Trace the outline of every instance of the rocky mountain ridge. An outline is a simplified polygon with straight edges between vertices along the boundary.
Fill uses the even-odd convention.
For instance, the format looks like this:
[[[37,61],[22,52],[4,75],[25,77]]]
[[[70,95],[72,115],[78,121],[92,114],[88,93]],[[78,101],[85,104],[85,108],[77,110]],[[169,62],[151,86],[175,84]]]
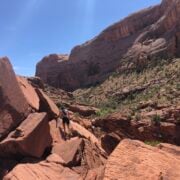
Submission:
[[[65,57],[64,55],[51,55],[45,58],[37,64],[36,73],[44,82],[52,86],[70,91],[80,88],[94,85],[103,81],[114,71],[122,72],[137,71],[142,71],[143,69],[155,64],[163,58],[165,59],[179,56],[180,48],[180,26],[179,22],[180,10],[180,4],[178,0],[163,0],[161,4],[141,11],[133,14],[121,21],[111,26],[105,30],[99,35],[92,40],[82,45],[73,48],[70,55]],[[52,59],[53,63],[49,63]]]

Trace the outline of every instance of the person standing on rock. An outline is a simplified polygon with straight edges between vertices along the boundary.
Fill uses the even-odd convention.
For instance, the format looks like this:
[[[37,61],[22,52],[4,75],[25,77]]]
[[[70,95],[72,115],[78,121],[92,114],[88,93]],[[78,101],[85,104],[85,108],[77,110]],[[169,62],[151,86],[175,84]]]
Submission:
[[[65,134],[70,132],[70,128],[69,127],[70,123],[70,119],[68,110],[66,108],[62,107],[61,106],[62,118],[64,132]],[[66,132],[66,128],[67,126],[67,131],[69,132]]]

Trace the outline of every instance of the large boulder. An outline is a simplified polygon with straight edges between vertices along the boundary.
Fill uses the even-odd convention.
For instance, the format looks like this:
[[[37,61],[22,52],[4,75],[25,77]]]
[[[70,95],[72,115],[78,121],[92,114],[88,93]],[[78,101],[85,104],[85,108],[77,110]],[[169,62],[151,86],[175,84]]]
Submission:
[[[71,52],[70,56],[65,58],[63,55],[51,55],[42,59],[37,65],[36,71],[36,75],[42,78],[42,80],[52,86],[61,88],[65,90],[72,91],[79,88],[94,85],[105,80],[110,74],[116,70],[123,72],[135,71],[140,72],[145,68],[157,64],[158,60],[163,58],[180,57],[180,4],[179,0],[162,0],[161,4],[143,10],[133,14],[109,27],[93,39],[81,45],[75,47]]]
[[[14,72],[8,58],[4,57],[6,58],[0,58],[0,139],[1,139],[7,135],[10,131],[18,126],[28,115],[31,110],[27,100],[21,90],[18,83]]]
[[[67,104],[68,109],[73,112],[76,113],[78,113],[83,116],[88,116],[95,115],[98,111],[98,109],[93,107],[83,105],[75,104],[70,105],[72,104]]]
[[[90,141],[86,139],[76,137],[69,140],[59,144],[54,144],[53,148],[52,149],[52,155],[48,157],[48,160],[53,161],[59,161],[59,163],[64,165],[70,167],[82,177],[82,179],[102,179],[103,174],[104,170],[104,166],[106,162],[107,157],[105,153],[97,146]]]
[[[38,96],[35,90],[31,85],[26,78],[19,76],[17,76],[17,79],[21,89],[28,102],[28,103],[31,107],[37,111],[39,110],[40,105],[40,101]]]
[[[80,180],[80,176],[69,168],[64,167],[58,163],[52,162],[50,163],[46,161],[42,161],[44,162],[36,163],[32,163],[20,164],[15,167],[12,171],[3,178],[3,180],[44,180]]]
[[[63,160],[65,165],[70,167],[75,166],[77,166],[81,164],[81,161],[83,149],[84,144],[83,139],[77,138],[77,137],[67,141],[57,144],[55,144],[52,149],[52,153],[54,154],[58,154]]]
[[[40,99],[40,111],[43,112],[47,112],[49,116],[50,119],[57,118],[60,114],[60,112],[58,108],[52,100],[44,93],[41,89],[37,88],[36,91]]]
[[[180,179],[180,158],[179,154],[180,152],[180,148],[176,146],[171,145],[167,146],[168,145],[162,145],[158,147],[152,147],[143,143],[139,141],[135,141],[126,139],[122,141],[110,156],[106,165],[105,174],[104,180],[112,180],[116,179],[121,180],[142,180],[147,179],[145,180],[160,179],[167,179],[176,180]]]
[[[52,140],[50,133],[50,128],[48,122],[48,118],[46,113],[33,113],[28,116],[26,120],[24,120],[21,124],[16,130],[11,132],[7,137],[7,138],[0,142],[0,157],[5,157],[18,158],[27,157],[27,156],[40,158],[43,154],[47,148],[51,146]]]
[[[75,134],[77,136],[82,137],[88,139],[93,143],[99,146],[100,148],[101,146],[99,140],[93,135],[95,134],[93,134],[83,127],[77,123],[72,121],[71,122],[70,124],[72,129],[73,134]]]
[[[63,132],[61,128],[59,128],[59,125],[58,120],[51,120],[49,123],[50,129],[50,133],[53,141],[52,144],[56,144],[57,143],[58,144],[64,142],[63,136]]]

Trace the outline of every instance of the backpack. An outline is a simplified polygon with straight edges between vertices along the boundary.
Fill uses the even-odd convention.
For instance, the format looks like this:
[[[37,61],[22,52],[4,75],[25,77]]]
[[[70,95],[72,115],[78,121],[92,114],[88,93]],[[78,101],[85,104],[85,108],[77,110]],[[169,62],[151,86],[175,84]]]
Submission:
[[[65,109],[63,109],[62,112],[63,117],[67,117],[67,110]]]

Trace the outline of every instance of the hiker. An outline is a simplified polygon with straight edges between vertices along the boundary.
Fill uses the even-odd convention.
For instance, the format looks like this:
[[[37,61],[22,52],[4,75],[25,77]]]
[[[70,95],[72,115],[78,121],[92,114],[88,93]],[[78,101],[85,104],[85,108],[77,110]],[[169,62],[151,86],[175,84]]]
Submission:
[[[66,130],[66,126],[68,130],[68,132],[69,134],[70,128],[69,127],[70,123],[70,119],[68,110],[63,107],[61,107],[62,117],[63,125],[64,133],[67,133]]]

